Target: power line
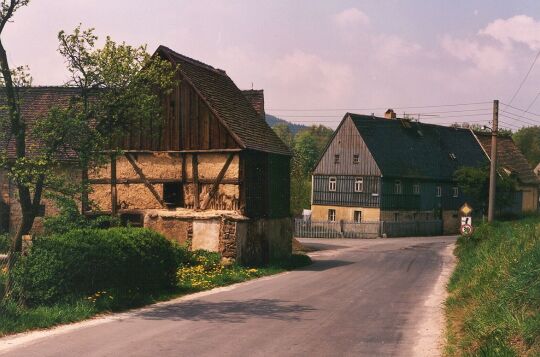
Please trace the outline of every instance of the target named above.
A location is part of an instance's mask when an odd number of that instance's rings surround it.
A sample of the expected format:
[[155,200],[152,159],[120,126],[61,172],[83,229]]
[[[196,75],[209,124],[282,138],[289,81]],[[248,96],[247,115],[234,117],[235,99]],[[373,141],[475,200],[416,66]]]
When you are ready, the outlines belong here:
[[528,106],[524,112],[528,111],[534,104],[537,100],[540,95],[540,90],[536,95],[533,100]]
[[540,55],[540,50],[539,50],[536,55],[524,78],[523,79],[512,97],[510,100],[508,105],[511,105],[513,101],[522,88],[527,79],[535,65]]
[[389,108],[396,109],[412,109],[435,108],[449,107],[464,106],[486,104],[491,103],[491,101],[485,101],[483,102],[478,102],[462,103],[439,105],[413,106],[393,107],[386,107],[364,108],[322,108],[312,109],[290,108],[268,108],[267,111],[273,110],[274,111],[304,111],[308,112],[323,111],[339,111],[356,110],[360,111],[381,110],[385,110]]

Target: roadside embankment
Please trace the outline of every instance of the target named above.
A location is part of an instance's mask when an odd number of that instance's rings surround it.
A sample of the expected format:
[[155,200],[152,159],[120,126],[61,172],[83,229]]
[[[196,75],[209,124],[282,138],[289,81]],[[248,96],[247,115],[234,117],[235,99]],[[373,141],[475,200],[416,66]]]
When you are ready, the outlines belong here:
[[530,218],[519,221],[498,223],[480,226],[471,237],[458,239],[455,253],[458,259],[458,263],[448,286],[449,296],[446,302],[447,334],[446,356],[540,356],[540,218]]

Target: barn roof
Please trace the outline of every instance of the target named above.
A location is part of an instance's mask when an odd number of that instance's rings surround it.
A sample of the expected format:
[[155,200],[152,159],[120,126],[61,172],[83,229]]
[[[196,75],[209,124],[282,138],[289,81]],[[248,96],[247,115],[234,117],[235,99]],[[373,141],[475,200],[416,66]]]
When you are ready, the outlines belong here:
[[[26,149],[29,156],[35,156],[43,151],[43,146],[32,134],[32,129],[36,121],[46,116],[52,107],[66,107],[72,99],[80,90],[72,87],[50,86],[44,86],[42,87],[34,87],[20,88],[19,92],[21,116],[25,122],[27,130],[26,141]],[[2,149],[6,149],[9,158],[15,158],[15,147],[13,138],[5,137],[9,132],[8,127],[3,127],[0,139],[0,145]],[[6,97],[3,88],[0,92],[0,115],[7,117],[6,108]],[[61,160],[68,160],[74,158],[74,153],[67,147],[57,154]],[[6,121],[4,125],[10,125]]]
[[426,179],[451,180],[456,170],[465,166],[480,167],[488,164],[488,159],[471,131],[467,129],[448,127],[423,123],[402,119],[389,119],[348,113],[384,176]]
[[180,54],[164,46],[159,46],[156,52],[178,65],[181,75],[191,83],[194,88],[207,103],[210,108],[243,148],[285,155],[291,155],[290,151],[254,108],[242,92],[225,72],[221,70]]
[[[523,154],[514,142],[511,137],[500,135],[497,140],[497,166],[503,169],[506,169],[515,174],[519,182],[526,184],[534,184],[538,185],[540,182]],[[491,133],[475,132],[478,140],[488,155],[491,156]]]

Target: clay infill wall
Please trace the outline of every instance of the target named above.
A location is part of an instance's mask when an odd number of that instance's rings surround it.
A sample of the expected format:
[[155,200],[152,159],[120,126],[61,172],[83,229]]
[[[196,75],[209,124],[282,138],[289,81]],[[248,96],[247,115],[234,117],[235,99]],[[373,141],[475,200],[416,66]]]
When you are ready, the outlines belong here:
[[[193,170],[193,154],[157,153],[131,154],[131,156],[144,175],[152,184],[162,199],[164,192],[164,182],[183,181],[184,208],[194,208],[195,200],[195,188]],[[122,210],[131,210],[158,209],[163,207],[145,184],[128,159],[124,156],[119,156],[116,162],[116,168],[118,208]],[[233,210],[238,210],[240,192],[238,183],[239,175],[239,153],[235,153],[213,199],[206,209]],[[200,186],[199,200],[201,205],[212,188],[215,181],[230,155],[229,153],[197,153],[199,188]],[[110,189],[111,167],[110,163],[104,166],[91,171],[89,175],[92,191],[89,197],[91,202],[95,205],[94,209],[100,211],[111,211],[111,193]]]

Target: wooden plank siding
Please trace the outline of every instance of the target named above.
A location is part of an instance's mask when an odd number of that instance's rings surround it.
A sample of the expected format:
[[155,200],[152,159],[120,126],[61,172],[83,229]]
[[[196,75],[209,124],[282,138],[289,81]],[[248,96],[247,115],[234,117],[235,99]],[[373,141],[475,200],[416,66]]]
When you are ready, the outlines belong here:
[[157,120],[147,124],[140,123],[126,132],[125,138],[120,141],[123,150],[171,151],[194,150],[239,149],[240,147],[224,126],[217,119],[208,106],[187,81],[180,80],[177,87],[169,94],[162,97],[162,121]]
[[[347,117],[337,129],[330,143],[318,163],[314,171],[314,175],[348,175],[371,176],[380,176],[381,172],[374,159],[351,119]],[[359,159],[357,164],[353,163],[354,155],[358,155]],[[339,155],[339,163],[335,163],[335,155]]]
[[[380,207],[380,177],[375,176],[356,176],[334,175],[314,175],[313,180],[313,204],[319,205],[323,205],[355,207]],[[354,192],[354,184],[356,177],[363,177],[363,192]],[[336,177],[336,191],[329,191],[329,177]]]

